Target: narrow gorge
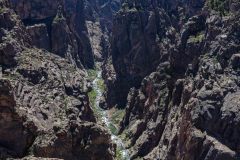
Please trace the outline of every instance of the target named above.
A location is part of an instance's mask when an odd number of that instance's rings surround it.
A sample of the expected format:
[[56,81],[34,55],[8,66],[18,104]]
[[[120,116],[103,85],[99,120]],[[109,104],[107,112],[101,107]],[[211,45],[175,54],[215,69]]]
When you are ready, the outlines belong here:
[[0,0],[0,160],[240,160],[240,0],[43,0]]
[[90,74],[93,81],[93,88],[91,92],[89,94],[90,101],[93,107],[93,109],[97,118],[101,121],[100,123],[107,128],[111,135],[111,139],[116,146],[116,159],[123,160],[129,160],[130,158],[129,151],[127,150],[125,145],[122,139],[118,134],[118,121],[122,118],[124,118],[120,115],[125,111],[121,110],[104,110],[105,107],[103,93],[104,93],[106,88],[105,87],[104,81],[102,78],[101,64],[97,63],[99,64],[96,64],[96,70],[89,70],[89,76]]

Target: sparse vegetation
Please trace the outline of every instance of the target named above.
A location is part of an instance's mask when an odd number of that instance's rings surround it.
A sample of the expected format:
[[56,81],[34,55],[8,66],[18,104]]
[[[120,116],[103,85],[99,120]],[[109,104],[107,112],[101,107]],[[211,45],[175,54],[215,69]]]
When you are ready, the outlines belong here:
[[96,78],[97,74],[97,70],[89,69],[91,70],[87,70],[88,75],[88,79],[92,81]]
[[97,107],[98,106],[93,106],[92,108],[95,116],[99,121],[103,115],[102,112],[101,108]]
[[188,40],[189,43],[201,43],[202,42],[204,38],[204,34],[203,33],[199,33],[195,36],[190,36]]
[[97,92],[94,90],[92,90],[92,91],[88,93],[89,99],[92,106],[95,106],[95,100],[97,96]]
[[122,157],[121,149],[119,148],[117,148],[116,151],[116,160],[123,160]]
[[142,11],[143,9],[143,8],[140,3],[138,3],[135,1],[131,3],[129,2],[127,3],[125,2],[122,4],[121,11],[126,12],[131,12]]
[[[98,111],[98,107],[96,105],[96,101],[95,103],[97,96],[97,91],[93,89],[92,91],[88,93],[89,100],[91,105],[94,112],[97,116],[99,119],[101,115],[99,109]],[[97,75],[97,71],[95,70],[94,70],[90,69],[92,70],[87,70],[88,76],[88,78],[91,82],[95,80],[93,79],[95,79]]]
[[[97,91],[93,89],[92,91],[88,93],[89,100],[92,107],[93,111],[95,115],[98,119],[102,119],[100,118],[103,116],[102,113],[101,107],[100,109],[98,106],[96,106]],[[88,72],[88,78],[90,81],[94,81],[94,80],[97,76],[97,70],[90,70],[86,71]],[[104,83],[103,80],[99,79],[97,82],[97,85],[101,88],[102,92],[105,88],[103,87]]]
[[116,151],[116,160],[121,160],[122,156],[121,152],[119,148],[117,148]]
[[3,13],[4,12],[4,8],[0,8],[0,13]]
[[209,3],[210,8],[220,13],[222,15],[220,16],[225,16],[229,11],[229,1],[227,0],[210,0]]
[[119,125],[121,120],[123,119],[125,112],[125,110],[115,109],[111,117],[111,121],[116,125],[118,126]]
[[100,78],[97,82],[97,84],[102,92],[104,92],[106,88],[106,86],[103,80],[101,79]]
[[68,98],[66,97],[64,97],[64,101],[63,102],[64,106],[64,110],[67,110],[68,106]]
[[110,123],[109,126],[109,128],[112,134],[117,135],[118,134],[118,130],[114,124],[112,123]]
[[131,131],[130,133],[126,128],[120,136],[120,137],[124,142],[126,147],[127,145],[127,147],[130,146],[131,142],[130,139],[131,135]]
[[18,73],[14,74],[3,74],[3,78],[5,78],[11,81],[12,80],[19,80],[19,75],[16,74]]
[[67,20],[62,16],[58,16],[58,15],[54,18],[53,23],[56,23]]

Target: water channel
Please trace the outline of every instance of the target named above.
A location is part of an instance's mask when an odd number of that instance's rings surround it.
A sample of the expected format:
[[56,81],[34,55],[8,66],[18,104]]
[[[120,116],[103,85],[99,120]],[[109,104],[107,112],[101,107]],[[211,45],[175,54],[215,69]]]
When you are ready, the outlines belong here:
[[117,160],[130,160],[129,153],[120,137],[113,132],[111,128],[112,123],[110,118],[109,116],[109,112],[108,110],[104,110],[99,107],[99,103],[101,98],[103,94],[102,88],[101,87],[99,81],[103,81],[102,79],[101,72],[102,74],[101,70],[97,70],[96,76],[92,83],[93,83],[93,89],[96,94],[95,102],[93,107],[95,107],[95,111],[96,109],[98,113],[99,111],[100,118],[102,122],[108,129],[111,134],[111,139],[117,146],[117,152],[120,152],[120,157],[117,158]]

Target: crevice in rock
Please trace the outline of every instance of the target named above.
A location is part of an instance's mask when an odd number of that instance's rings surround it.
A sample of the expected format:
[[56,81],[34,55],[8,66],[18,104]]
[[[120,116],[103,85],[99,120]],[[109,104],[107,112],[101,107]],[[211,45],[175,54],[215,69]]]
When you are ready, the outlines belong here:
[[49,38],[49,42],[50,50],[49,50],[51,53],[52,49],[52,43],[51,39],[52,35],[52,24],[54,19],[54,15],[53,17],[48,17],[44,19],[34,19],[30,18],[26,19],[22,19],[22,23],[23,22],[25,26],[33,26],[37,24],[44,24],[46,25]]

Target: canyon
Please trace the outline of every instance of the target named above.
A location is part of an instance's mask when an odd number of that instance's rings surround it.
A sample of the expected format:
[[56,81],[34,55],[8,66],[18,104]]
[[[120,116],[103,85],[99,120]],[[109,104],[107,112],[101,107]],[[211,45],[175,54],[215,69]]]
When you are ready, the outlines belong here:
[[45,160],[192,160],[240,160],[240,155],[240,0],[82,0],[0,0],[0,159]]

